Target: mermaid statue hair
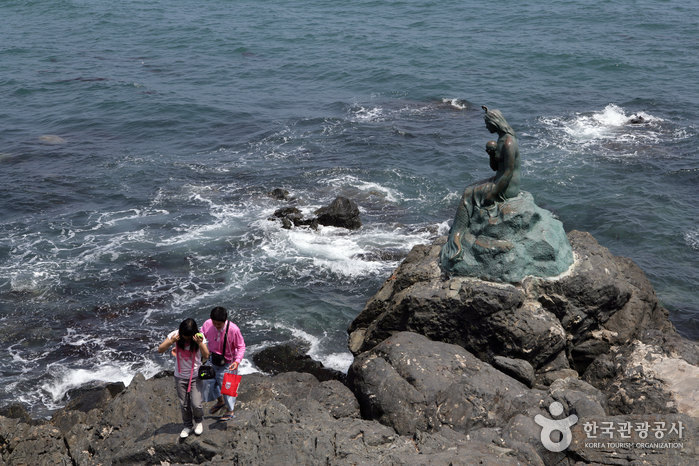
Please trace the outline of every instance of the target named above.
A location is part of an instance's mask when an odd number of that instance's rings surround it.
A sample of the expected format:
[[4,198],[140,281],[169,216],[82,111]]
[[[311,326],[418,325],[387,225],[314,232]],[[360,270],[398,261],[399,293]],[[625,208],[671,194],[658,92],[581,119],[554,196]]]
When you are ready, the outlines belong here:
[[508,134],[515,135],[513,128],[509,125],[500,111],[496,109],[490,110],[485,106],[482,106],[485,112],[484,118],[486,122],[491,124],[503,132]]

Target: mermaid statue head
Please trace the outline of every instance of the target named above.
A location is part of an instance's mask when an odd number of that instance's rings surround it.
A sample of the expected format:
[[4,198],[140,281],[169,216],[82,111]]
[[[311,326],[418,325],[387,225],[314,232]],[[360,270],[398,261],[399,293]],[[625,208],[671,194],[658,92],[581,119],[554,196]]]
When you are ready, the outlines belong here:
[[510,125],[509,125],[500,111],[496,109],[490,110],[485,106],[482,106],[485,112],[484,118],[486,123],[486,127],[492,132],[505,133],[515,135],[514,131]]

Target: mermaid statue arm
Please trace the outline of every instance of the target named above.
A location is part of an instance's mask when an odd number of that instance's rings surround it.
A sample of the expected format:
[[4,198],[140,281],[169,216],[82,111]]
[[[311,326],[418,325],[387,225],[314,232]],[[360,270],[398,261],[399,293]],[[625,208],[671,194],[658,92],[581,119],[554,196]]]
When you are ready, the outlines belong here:
[[485,196],[486,201],[495,201],[504,197],[504,193],[508,188],[516,170],[518,169],[516,161],[518,150],[517,141],[512,135],[506,134],[499,152],[500,163],[498,168],[498,172],[494,178],[493,182]]

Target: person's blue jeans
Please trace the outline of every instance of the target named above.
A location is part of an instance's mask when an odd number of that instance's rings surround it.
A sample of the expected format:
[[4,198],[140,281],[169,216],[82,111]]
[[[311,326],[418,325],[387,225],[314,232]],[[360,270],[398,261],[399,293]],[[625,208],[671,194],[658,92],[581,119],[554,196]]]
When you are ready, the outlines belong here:
[[[205,402],[217,400],[220,395],[221,397],[221,390],[223,382],[223,377],[229,366],[229,364],[222,366],[217,366],[212,364],[215,374],[215,378],[206,380],[206,386],[203,390],[203,397]],[[236,398],[227,395],[223,395],[224,402],[229,411],[233,411],[235,406]],[[237,374],[237,370],[232,372]]]

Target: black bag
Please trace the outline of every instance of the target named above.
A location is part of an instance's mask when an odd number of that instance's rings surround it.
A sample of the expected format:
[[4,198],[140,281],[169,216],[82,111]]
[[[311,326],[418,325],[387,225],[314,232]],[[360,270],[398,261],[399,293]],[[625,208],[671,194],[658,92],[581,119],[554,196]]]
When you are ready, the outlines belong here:
[[[226,362],[225,363],[225,358],[223,354],[218,353],[211,351],[210,358],[212,363],[217,366],[224,366]],[[227,341],[227,336],[229,323],[227,322],[226,324],[224,338],[223,347],[223,351],[225,355]]]
[[217,366],[221,366],[225,365],[225,359],[223,355],[219,353],[213,352],[212,351],[210,356],[212,363]]
[[198,378],[206,380],[207,379],[211,379],[215,378],[215,372],[213,367],[208,365],[201,365],[198,371]]

